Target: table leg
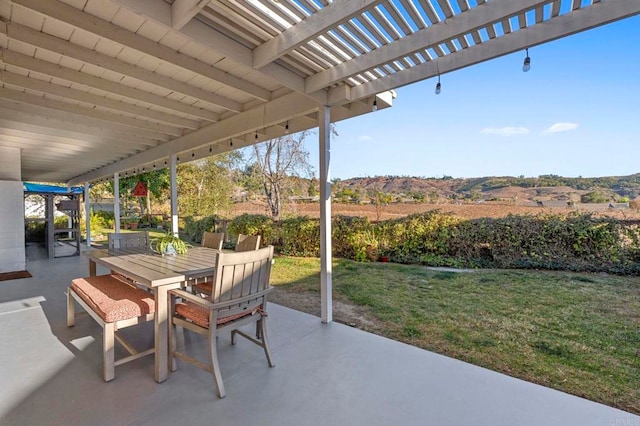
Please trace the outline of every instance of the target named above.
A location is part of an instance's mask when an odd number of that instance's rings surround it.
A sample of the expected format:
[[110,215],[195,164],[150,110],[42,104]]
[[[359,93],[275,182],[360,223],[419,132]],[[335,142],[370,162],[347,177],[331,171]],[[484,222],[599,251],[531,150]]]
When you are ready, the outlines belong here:
[[155,302],[156,306],[154,327],[155,335],[155,379],[159,384],[168,378],[169,366],[169,352],[168,329],[169,325],[168,316],[168,291],[172,289],[179,288],[181,284],[166,285],[155,287]]
[[92,276],[96,276],[96,264],[94,260],[90,259],[89,262],[89,275]]

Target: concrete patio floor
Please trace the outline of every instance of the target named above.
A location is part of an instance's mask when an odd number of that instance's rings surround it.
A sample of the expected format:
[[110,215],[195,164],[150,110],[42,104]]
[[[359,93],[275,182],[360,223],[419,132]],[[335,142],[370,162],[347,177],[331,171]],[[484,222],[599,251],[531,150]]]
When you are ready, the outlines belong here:
[[[27,266],[32,278],[0,282],[0,425],[394,425],[559,425],[640,426],[640,417],[599,404],[526,382],[339,324],[322,324],[318,318],[273,304],[269,304],[269,332],[276,368],[268,368],[261,349],[242,339],[232,347],[227,336],[221,336],[218,343],[227,397],[221,400],[216,397],[213,380],[208,373],[182,363],[166,382],[159,384],[153,381],[153,357],[147,357],[116,368],[116,380],[105,384],[101,378],[101,328],[88,318],[79,320],[74,328],[67,328],[65,322],[65,291],[71,278],[88,274],[88,260],[82,256],[50,260],[29,260]],[[144,348],[152,344],[152,329],[149,323],[124,330],[126,336]],[[199,337],[187,334],[187,344],[194,353],[204,356],[204,343]]]

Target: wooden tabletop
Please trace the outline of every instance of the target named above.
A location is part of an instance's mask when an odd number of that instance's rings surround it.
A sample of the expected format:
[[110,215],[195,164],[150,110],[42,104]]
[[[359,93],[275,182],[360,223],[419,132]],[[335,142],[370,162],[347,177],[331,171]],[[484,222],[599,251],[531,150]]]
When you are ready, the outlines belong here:
[[215,267],[218,251],[214,249],[203,247],[193,247],[185,254],[163,256],[149,251],[142,252],[138,249],[119,249],[113,250],[101,249],[88,251],[87,254],[91,260],[140,283],[150,287],[155,287],[207,276],[212,276]]

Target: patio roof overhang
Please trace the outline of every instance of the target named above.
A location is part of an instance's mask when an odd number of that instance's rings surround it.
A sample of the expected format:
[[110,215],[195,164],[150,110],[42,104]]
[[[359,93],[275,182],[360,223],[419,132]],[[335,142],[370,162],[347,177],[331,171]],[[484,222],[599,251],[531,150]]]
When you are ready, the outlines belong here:
[[95,181],[123,171],[139,172],[143,167],[164,166],[169,156],[183,154],[192,160],[282,135],[288,129],[293,132],[318,127],[319,108],[328,105],[332,122],[370,112],[375,98],[378,109],[391,106],[395,88],[455,70],[640,13],[639,0],[384,0],[172,0],[0,0],[0,146],[20,148],[23,180],[77,183]]

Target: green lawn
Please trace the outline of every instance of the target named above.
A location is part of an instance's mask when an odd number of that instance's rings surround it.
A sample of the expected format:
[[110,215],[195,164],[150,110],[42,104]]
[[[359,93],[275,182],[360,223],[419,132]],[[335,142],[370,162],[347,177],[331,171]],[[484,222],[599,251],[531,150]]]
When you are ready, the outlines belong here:
[[[152,228],[141,228],[134,230],[127,230],[123,229],[119,232],[123,233],[136,232],[149,231],[150,239],[159,238],[166,234],[166,231],[160,229]],[[107,243],[107,234],[115,232],[113,228],[102,228],[97,235],[94,236],[92,241],[96,243]]]
[[[635,413],[640,415],[640,278],[595,274],[526,270],[479,270],[463,273],[431,270],[424,267],[394,264],[362,263],[339,259],[334,261],[333,270],[334,291],[337,297],[365,307],[369,317],[378,322],[385,336],[478,365]],[[278,257],[275,263],[271,283],[292,292],[319,292],[319,259]]]

